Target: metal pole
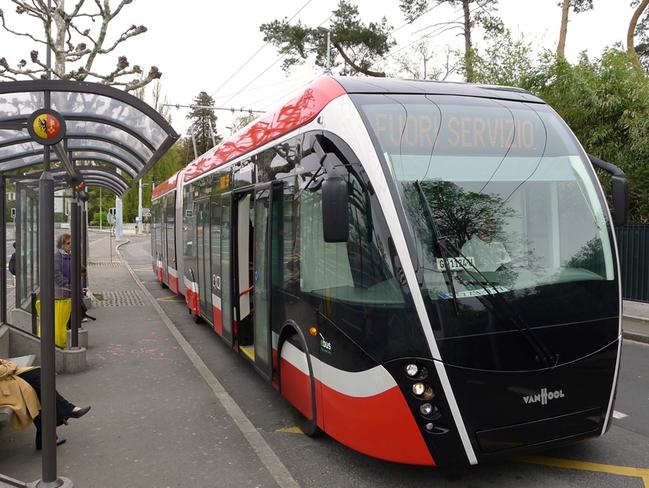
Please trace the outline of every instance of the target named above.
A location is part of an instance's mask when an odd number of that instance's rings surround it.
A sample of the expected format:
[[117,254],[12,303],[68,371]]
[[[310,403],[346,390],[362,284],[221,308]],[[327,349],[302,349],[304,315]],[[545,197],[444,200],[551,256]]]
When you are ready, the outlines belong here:
[[[55,361],[54,266],[53,244],[54,240],[54,177],[49,171],[43,171],[39,183],[39,224],[40,228],[39,237],[39,261],[41,300],[41,415],[42,437],[42,479],[37,486],[42,488],[59,486],[61,482],[57,476],[56,433],[56,413],[55,394],[56,390]],[[49,159],[49,150],[46,150],[47,159]]]
[[116,210],[115,215],[115,237],[116,241],[122,240],[123,234],[123,210],[122,199],[116,196],[115,205]]
[[216,136],[210,119],[208,117],[208,122],[210,133],[211,138],[213,146],[215,146],[217,145],[216,140]]
[[100,225],[100,232],[102,229],[103,216],[102,213],[102,189],[100,186],[99,191],[99,205]]
[[142,225],[142,179],[141,177],[138,181],[138,218],[137,229],[138,233],[140,233]]
[[81,204],[81,234],[82,250],[81,254],[82,258],[82,264],[87,270],[88,250],[88,220],[87,201],[83,201]]
[[72,303],[71,326],[71,334],[70,346],[72,350],[78,348],[78,331],[81,321],[80,312],[81,314],[81,306],[80,302],[81,298],[80,273],[81,261],[81,236],[80,207],[77,195],[71,202],[71,239],[72,243],[71,256],[71,268],[70,272],[71,278],[71,295]]
[[7,243],[6,236],[6,181],[5,176],[0,176],[0,213],[1,217],[0,234],[0,290],[0,323],[5,324],[7,323],[7,276],[6,272],[7,262],[7,256],[6,247]]
[[331,35],[330,30],[327,30],[327,57],[326,72],[327,74],[331,74]]
[[194,159],[197,159],[198,157],[197,147],[194,133],[192,133],[191,136],[193,147],[194,155]]

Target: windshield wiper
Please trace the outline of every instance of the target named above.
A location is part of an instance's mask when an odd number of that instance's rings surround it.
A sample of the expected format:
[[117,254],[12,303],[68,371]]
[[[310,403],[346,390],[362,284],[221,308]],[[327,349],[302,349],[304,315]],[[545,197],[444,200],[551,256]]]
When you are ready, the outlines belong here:
[[[547,367],[555,367],[558,363],[558,355],[552,353],[520,316],[497,288],[472,261],[467,258],[455,244],[440,234],[435,217],[431,209],[420,182],[416,180],[415,185],[424,204],[424,208],[436,239],[440,253],[444,260],[446,270],[450,275],[446,278],[451,280],[451,288],[455,304],[456,300],[456,293],[452,283],[448,261],[449,250],[447,244],[460,259],[454,259],[462,268],[485,292],[492,300],[492,304],[496,307],[493,311],[504,317],[516,327],[526,340],[536,354],[535,359]],[[474,273],[468,270],[465,263],[469,264],[482,279],[476,279]],[[457,311],[457,303],[455,306]]]
[[445,265],[443,273],[447,287],[452,291],[452,300],[456,316],[459,316],[459,310],[456,291],[454,286],[452,274],[450,269],[447,250],[442,243],[442,237],[439,232],[437,224],[426,197],[424,193],[419,180],[415,180],[415,184],[423,204],[426,211],[426,215],[430,223],[434,236],[434,241],[438,251],[438,254],[441,255]]

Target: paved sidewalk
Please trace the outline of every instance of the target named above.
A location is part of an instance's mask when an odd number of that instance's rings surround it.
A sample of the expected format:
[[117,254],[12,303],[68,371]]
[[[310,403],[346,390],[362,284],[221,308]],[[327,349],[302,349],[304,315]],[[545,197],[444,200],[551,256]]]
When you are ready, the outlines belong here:
[[[139,288],[125,264],[120,262],[115,251],[111,263],[109,241],[108,237],[91,242],[88,268],[91,291],[100,299],[90,313],[98,320],[84,324],[89,328],[88,369],[81,373],[57,376],[57,389],[69,400],[80,405],[92,404],[92,410],[82,420],[70,419],[69,426],[58,427],[58,435],[67,438],[67,443],[58,448],[58,475],[70,478],[77,487],[202,487],[229,486],[274,487],[278,485],[205,380],[198,374],[192,363],[154,308],[145,292]],[[24,481],[32,481],[41,478],[41,457],[34,447],[34,428],[21,432],[3,431],[0,449],[0,473]]]
[[642,342],[649,343],[649,303],[631,301],[625,300],[623,304],[623,312],[624,316],[623,327],[623,331],[624,337],[630,339]]

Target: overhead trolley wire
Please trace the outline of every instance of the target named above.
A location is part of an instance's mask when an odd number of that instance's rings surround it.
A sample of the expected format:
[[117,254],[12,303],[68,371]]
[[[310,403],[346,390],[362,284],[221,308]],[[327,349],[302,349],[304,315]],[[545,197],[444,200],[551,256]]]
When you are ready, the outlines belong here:
[[[284,53],[279,56],[266,68],[259,74],[249,82],[245,85],[236,93],[226,100],[222,105],[227,105],[231,100],[237,96],[256,81],[280,61],[286,57],[288,53]],[[321,26],[333,17],[334,13],[332,12],[329,16],[318,25],[319,28]]]
[[[246,66],[268,45],[269,41],[267,41],[250,57],[229,77],[212,93],[213,98],[216,93],[217,93],[230,81]],[[288,21],[289,22],[292,20],[314,0],[307,0],[291,17]]]

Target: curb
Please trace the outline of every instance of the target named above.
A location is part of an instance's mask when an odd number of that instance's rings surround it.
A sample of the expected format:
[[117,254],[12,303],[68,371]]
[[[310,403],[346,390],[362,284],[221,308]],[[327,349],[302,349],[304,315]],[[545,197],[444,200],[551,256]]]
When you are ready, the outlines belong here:
[[649,344],[649,336],[637,333],[631,332],[623,331],[623,338],[647,344]]
[[641,323],[647,327],[647,334],[623,330],[623,338],[628,339],[635,341],[644,343],[649,344],[649,318],[636,316],[633,315],[623,314],[623,318],[633,320]]

